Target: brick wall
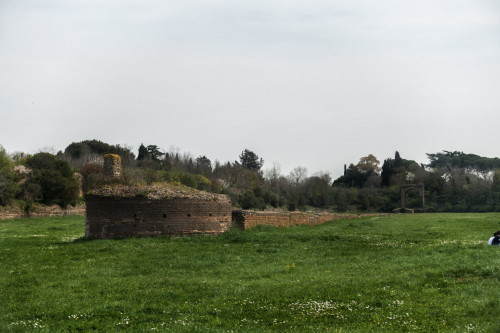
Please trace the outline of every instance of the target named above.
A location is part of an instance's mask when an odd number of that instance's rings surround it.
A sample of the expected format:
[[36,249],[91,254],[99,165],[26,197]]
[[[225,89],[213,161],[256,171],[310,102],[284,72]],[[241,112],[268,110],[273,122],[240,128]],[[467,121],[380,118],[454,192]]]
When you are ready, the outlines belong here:
[[111,238],[136,237],[160,235],[211,234],[217,234],[225,232],[231,225],[231,200],[203,200],[182,198],[154,200],[147,199],[123,198],[118,199],[108,198],[86,197],[86,223],[85,238]]
[[381,215],[379,214],[365,214],[361,215],[329,213],[314,213],[292,212],[287,213],[281,212],[265,212],[245,210],[236,210],[232,212],[234,226],[243,229],[247,229],[252,228],[258,225],[269,225],[279,227],[285,227],[297,225],[315,225],[322,224],[328,221],[336,220],[342,218],[355,218],[364,216]]
[[0,220],[10,219],[15,218],[38,217],[51,217],[55,216],[76,215],[85,215],[85,205],[69,206],[62,208],[57,205],[47,206],[39,205],[35,205],[32,210],[29,214],[29,216],[18,207],[10,207],[0,212]]

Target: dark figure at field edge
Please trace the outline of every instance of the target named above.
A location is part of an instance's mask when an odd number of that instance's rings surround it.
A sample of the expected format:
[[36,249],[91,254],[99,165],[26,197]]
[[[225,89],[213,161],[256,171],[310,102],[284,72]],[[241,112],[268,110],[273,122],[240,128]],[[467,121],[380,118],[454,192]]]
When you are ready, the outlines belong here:
[[494,233],[494,236],[489,239],[488,244],[489,245],[495,245],[500,246],[500,231],[498,231]]

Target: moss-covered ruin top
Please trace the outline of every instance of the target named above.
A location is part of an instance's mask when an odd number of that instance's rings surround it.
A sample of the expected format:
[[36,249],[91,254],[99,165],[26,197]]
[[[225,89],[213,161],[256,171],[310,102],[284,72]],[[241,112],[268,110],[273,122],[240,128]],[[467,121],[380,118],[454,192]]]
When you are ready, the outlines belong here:
[[141,184],[135,185],[126,185],[116,184],[106,185],[90,190],[86,195],[87,197],[108,198],[114,198],[118,199],[123,198],[139,198],[155,200],[168,199],[188,199],[214,201],[230,201],[230,199],[225,195],[206,192],[185,186],[181,184],[163,183],[155,183],[150,185]]

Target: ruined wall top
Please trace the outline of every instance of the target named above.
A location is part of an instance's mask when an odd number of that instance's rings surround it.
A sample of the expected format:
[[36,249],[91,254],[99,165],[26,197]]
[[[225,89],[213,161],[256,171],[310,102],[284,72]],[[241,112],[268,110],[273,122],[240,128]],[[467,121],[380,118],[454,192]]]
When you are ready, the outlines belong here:
[[127,185],[115,184],[111,184],[92,189],[86,193],[86,198],[101,199],[111,198],[116,199],[123,199],[140,198],[153,200],[174,199],[193,199],[207,201],[230,202],[229,196],[202,191],[180,184],[168,183],[154,183],[149,185],[143,184]]
[[104,157],[104,175],[107,177],[114,179],[120,178],[121,174],[121,158],[119,155],[113,154],[105,154]]

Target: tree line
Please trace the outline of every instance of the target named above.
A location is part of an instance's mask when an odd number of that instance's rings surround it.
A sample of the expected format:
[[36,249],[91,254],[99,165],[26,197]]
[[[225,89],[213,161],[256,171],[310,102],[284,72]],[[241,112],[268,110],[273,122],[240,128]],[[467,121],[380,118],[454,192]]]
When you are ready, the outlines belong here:
[[226,194],[232,199],[234,205],[246,209],[265,209],[269,207],[292,210],[302,210],[314,208],[341,211],[391,211],[400,207],[400,186],[406,184],[423,184],[425,191],[425,206],[418,193],[409,191],[406,201],[409,209],[430,211],[500,211],[500,159],[483,157],[477,155],[445,151],[427,155],[430,162],[426,165],[402,158],[397,151],[394,158],[387,158],[382,163],[372,154],[360,158],[356,164],[345,165],[343,175],[333,180],[327,171],[309,175],[305,167],[296,167],[287,175],[282,175],[278,164],[263,171],[264,159],[245,148],[235,161],[229,162],[212,161],[204,155],[195,157],[190,154],[177,151],[164,152],[156,145],[140,145],[136,155],[130,147],[108,144],[95,139],[72,143],[56,154],[43,152],[28,156],[22,153],[8,154],[0,145],[0,205],[5,206],[16,203],[28,211],[34,203],[68,205],[73,205],[82,200],[81,194],[109,182],[103,174],[103,155],[109,153],[121,156],[123,172],[118,182],[125,184],[165,182],[176,182],[201,190]]

